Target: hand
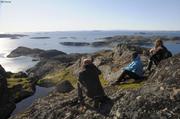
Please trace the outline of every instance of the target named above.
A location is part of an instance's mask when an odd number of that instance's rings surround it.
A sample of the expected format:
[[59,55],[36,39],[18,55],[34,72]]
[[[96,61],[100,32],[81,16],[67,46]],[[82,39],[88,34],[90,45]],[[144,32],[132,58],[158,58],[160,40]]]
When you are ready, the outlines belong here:
[[155,48],[152,48],[148,51],[151,53],[153,53],[155,50]]

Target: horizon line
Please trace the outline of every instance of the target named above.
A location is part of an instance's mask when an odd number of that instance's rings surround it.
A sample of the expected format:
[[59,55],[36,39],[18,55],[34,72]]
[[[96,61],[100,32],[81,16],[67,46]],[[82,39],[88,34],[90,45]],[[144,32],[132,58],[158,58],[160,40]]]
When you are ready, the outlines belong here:
[[46,30],[32,31],[23,31],[25,32],[21,31],[17,31],[9,32],[0,31],[0,34],[15,33],[28,33],[43,32],[84,32],[82,31],[87,32],[94,32],[92,31],[96,32],[100,31],[98,32],[103,31],[142,31],[149,32],[153,31],[162,32],[180,32],[180,30],[140,30],[136,29],[138,30],[126,29],[122,30],[124,29],[118,29],[106,30],[108,29],[100,30],[101,29],[97,30],[99,29],[95,29],[93,30]]

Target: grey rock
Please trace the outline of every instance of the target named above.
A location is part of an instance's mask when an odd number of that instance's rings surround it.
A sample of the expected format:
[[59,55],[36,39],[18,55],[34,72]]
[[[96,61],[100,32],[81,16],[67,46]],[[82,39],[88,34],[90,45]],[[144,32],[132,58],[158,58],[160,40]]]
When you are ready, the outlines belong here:
[[63,80],[65,81],[62,81],[56,85],[56,90],[60,93],[68,93],[74,89],[74,88],[71,83],[67,80]]
[[3,67],[0,65],[0,115],[1,119],[7,119],[15,108],[15,103],[10,100],[8,93],[7,81],[6,77],[6,73]]

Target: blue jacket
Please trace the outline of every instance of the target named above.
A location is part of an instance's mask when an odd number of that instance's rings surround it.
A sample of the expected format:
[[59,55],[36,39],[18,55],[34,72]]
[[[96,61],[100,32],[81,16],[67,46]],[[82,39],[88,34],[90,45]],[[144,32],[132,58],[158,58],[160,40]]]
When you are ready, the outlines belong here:
[[143,67],[139,54],[128,66],[123,69],[126,70],[131,71],[135,73],[139,76],[142,77],[143,75]]

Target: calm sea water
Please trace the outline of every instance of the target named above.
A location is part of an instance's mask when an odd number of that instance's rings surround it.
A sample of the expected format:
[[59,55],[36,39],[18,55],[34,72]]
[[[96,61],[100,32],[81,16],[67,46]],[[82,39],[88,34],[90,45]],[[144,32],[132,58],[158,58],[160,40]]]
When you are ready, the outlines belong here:
[[[106,47],[100,47],[96,48],[88,46],[82,47],[68,46],[64,46],[58,43],[62,42],[66,42],[70,41],[75,42],[93,42],[99,40],[99,38],[107,37],[111,36],[120,35],[134,35],[153,36],[166,36],[170,37],[175,36],[180,36],[180,31],[174,32],[169,32],[143,31],[75,31],[71,31],[67,32],[45,32],[25,33],[19,33],[29,35],[18,39],[0,38],[0,64],[8,71],[16,72],[20,71],[24,71],[28,69],[28,68],[33,66],[38,62],[32,62],[32,58],[30,57],[29,57],[7,58],[6,56],[14,49],[20,46],[23,46],[31,48],[38,48],[47,50],[48,49],[55,49],[68,53],[88,53],[98,51],[104,49],[106,49]],[[167,43],[167,47],[174,53],[176,53],[180,52],[180,44],[177,44]],[[30,39],[33,37],[51,37],[48,39]]]
[[33,95],[27,98],[16,104],[16,108],[11,115],[14,115],[22,111],[31,105],[33,101],[35,101],[37,99],[45,96],[49,94],[48,93],[52,91],[54,88],[55,87],[47,88],[36,86],[36,93]]

